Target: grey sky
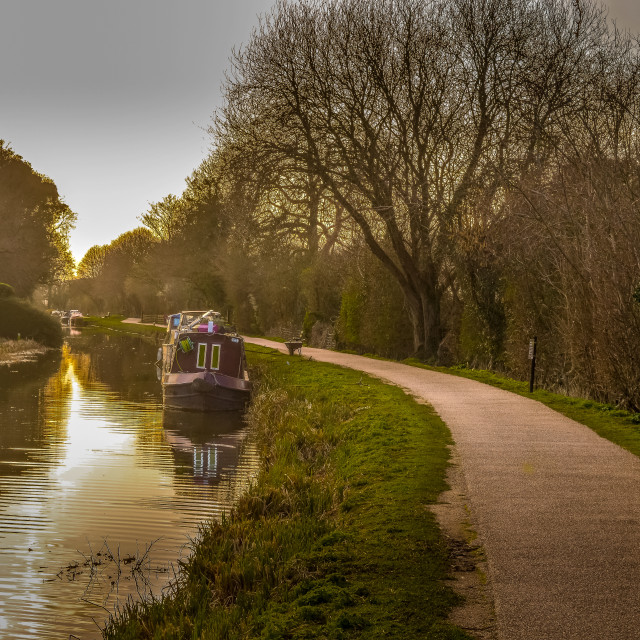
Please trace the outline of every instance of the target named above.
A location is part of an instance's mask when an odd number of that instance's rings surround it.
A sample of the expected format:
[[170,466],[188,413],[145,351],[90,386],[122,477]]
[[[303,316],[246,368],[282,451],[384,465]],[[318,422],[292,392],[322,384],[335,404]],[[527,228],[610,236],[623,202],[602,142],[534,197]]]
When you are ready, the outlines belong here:
[[[37,170],[53,178],[65,200],[79,216],[76,230],[71,235],[71,249],[78,260],[91,245],[108,243],[123,232],[140,225],[137,217],[152,203],[170,193],[181,194],[185,179],[207,154],[208,139],[200,127],[206,127],[214,108],[220,105],[220,87],[232,48],[246,42],[257,21],[256,15],[270,10],[273,0],[25,0],[0,0],[0,138],[5,140]],[[619,26],[640,33],[640,2],[636,0],[609,0],[610,16],[616,18]]]
[[615,20],[618,27],[624,30],[629,30],[634,33],[640,33],[640,2],[637,0],[608,0],[602,4],[609,9],[609,17]]
[[71,235],[71,248],[78,260],[93,244],[106,244],[123,232],[139,225],[137,218],[152,203],[171,193],[182,193],[185,179],[206,155],[208,140],[200,127],[206,127],[214,108],[221,103],[219,89],[232,47],[246,41],[257,20],[255,15],[270,10],[271,0],[0,0],[0,135],[37,170],[51,177],[72,209],[78,213],[77,229]]

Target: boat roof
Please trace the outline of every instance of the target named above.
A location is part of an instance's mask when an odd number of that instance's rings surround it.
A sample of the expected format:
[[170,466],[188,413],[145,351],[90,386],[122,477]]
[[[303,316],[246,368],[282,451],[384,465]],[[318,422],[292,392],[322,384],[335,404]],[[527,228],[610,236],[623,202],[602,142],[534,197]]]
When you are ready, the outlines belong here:
[[179,313],[183,314],[196,315],[194,314],[206,315],[204,314],[211,315],[216,315],[220,316],[223,315],[219,312],[211,310],[206,311],[204,310],[185,310],[187,311],[182,311]]
[[187,330],[191,330],[198,324],[209,321],[213,321],[220,325],[224,326],[228,330],[232,325],[226,321],[220,312],[210,310],[206,311],[198,310],[192,311],[182,311],[178,314],[172,314],[169,318],[175,318],[180,317],[179,322],[176,322],[175,327],[180,329],[182,331]]

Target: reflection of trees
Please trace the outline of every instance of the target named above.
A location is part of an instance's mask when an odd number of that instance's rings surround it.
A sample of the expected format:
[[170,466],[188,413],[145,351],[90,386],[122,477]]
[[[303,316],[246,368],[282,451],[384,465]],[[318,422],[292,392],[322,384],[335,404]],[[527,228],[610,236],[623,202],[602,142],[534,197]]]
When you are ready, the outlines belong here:
[[79,382],[84,387],[89,387],[97,382],[107,385],[123,399],[134,401],[152,398],[160,399],[161,389],[156,377],[154,364],[157,353],[157,345],[145,337],[121,334],[117,335],[84,331],[80,336],[69,341]]
[[40,387],[43,381],[53,374],[59,366],[60,356],[59,352],[51,352],[40,358],[36,362],[14,363],[10,365],[4,365],[0,366],[0,402],[6,401],[10,395],[14,395],[23,391],[28,395],[34,395]]
[[4,464],[0,465],[0,475],[20,475],[30,468],[26,465],[30,453],[26,443],[40,440],[46,427],[46,422],[42,410],[44,399],[42,391],[43,382],[56,371],[59,365],[60,355],[55,352],[40,359],[35,363],[26,363],[0,367],[0,425],[0,448]]
[[[73,366],[68,345],[64,344],[59,368],[55,374],[50,377],[42,391],[41,421],[43,426],[42,431],[41,446],[46,447],[48,451],[54,454],[53,459],[60,459],[61,453],[67,434],[67,426],[71,409]],[[49,452],[47,458],[52,459]]]
[[69,411],[69,401],[72,391],[72,383],[73,373],[69,347],[65,344],[63,345],[61,362],[58,371],[50,377],[43,389],[43,394],[46,410],[45,423],[48,427],[63,424],[68,419]]

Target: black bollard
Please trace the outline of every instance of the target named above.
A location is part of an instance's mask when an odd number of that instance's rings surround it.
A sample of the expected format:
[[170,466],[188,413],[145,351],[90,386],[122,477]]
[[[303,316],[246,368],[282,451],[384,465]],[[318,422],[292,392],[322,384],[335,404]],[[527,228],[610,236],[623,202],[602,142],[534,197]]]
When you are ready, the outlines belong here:
[[537,337],[534,337],[529,344],[529,358],[531,361],[530,377],[529,392],[532,393],[534,388],[535,371],[536,363],[537,341]]

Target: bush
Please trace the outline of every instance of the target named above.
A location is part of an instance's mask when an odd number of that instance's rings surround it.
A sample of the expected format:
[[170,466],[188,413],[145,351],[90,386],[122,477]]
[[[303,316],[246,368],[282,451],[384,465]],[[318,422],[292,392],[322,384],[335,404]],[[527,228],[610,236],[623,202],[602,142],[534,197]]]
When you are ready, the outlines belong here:
[[59,321],[44,311],[34,307],[26,301],[15,297],[5,297],[0,294],[0,337],[11,339],[17,339],[19,334],[22,338],[31,338],[44,345],[52,347],[59,347],[63,342],[62,329]]
[[0,298],[6,298],[13,297],[15,294],[13,287],[11,285],[4,283],[0,283]]
[[310,341],[313,327],[316,323],[324,319],[322,315],[315,312],[307,311],[304,318],[303,323],[303,327],[302,332],[305,339],[308,343]]

